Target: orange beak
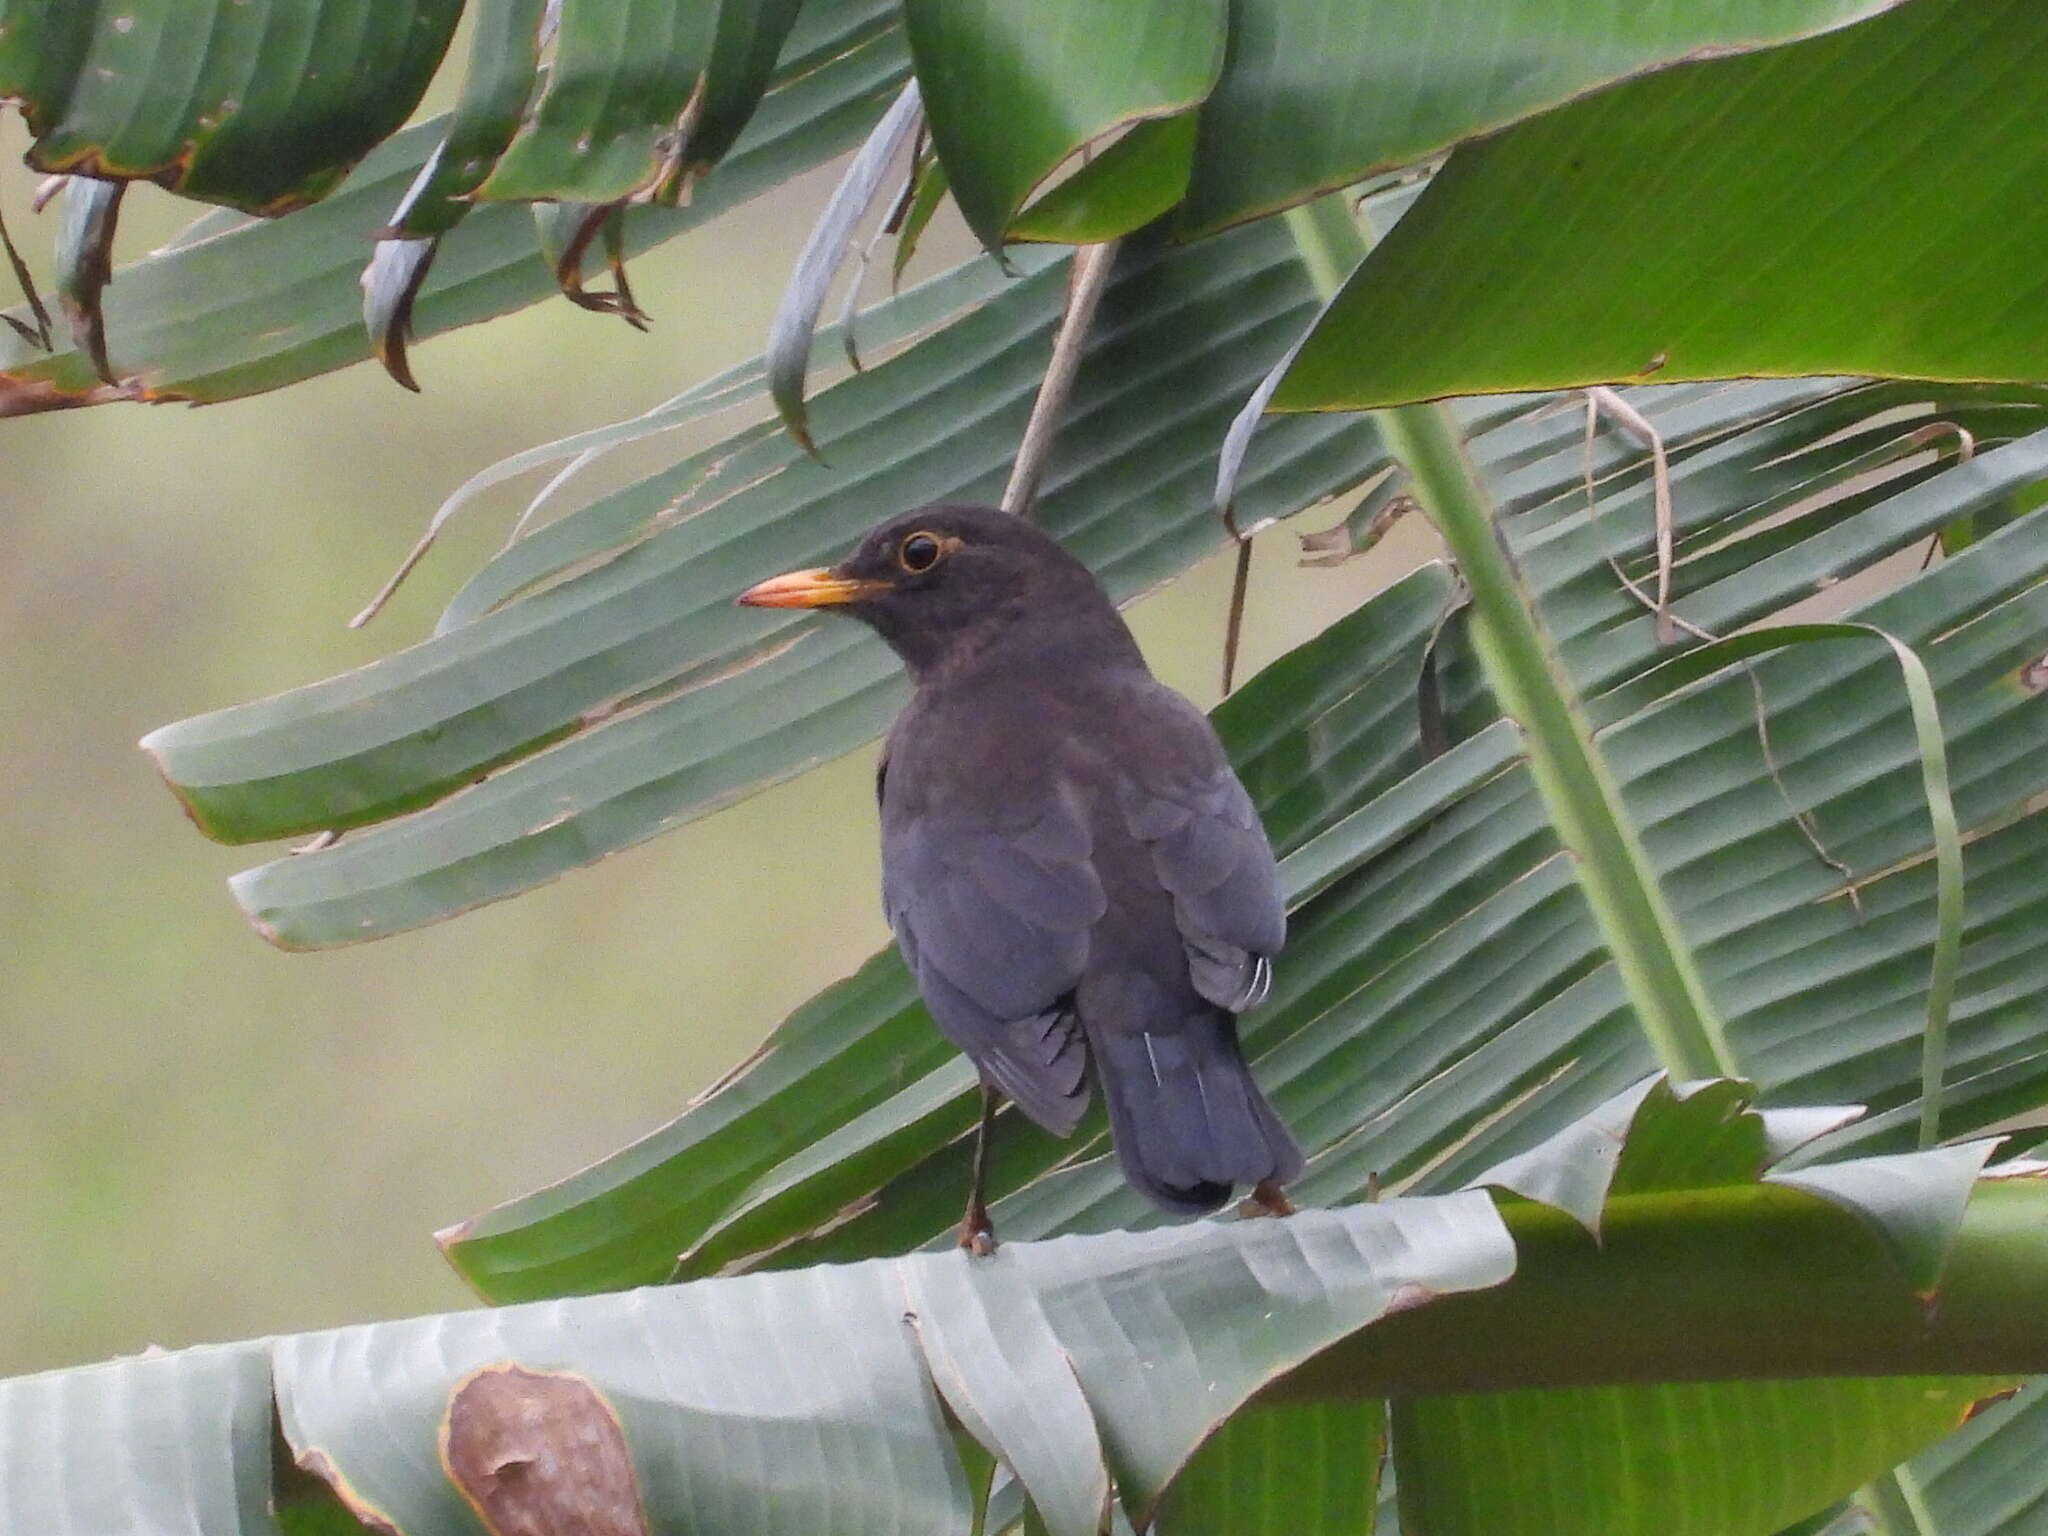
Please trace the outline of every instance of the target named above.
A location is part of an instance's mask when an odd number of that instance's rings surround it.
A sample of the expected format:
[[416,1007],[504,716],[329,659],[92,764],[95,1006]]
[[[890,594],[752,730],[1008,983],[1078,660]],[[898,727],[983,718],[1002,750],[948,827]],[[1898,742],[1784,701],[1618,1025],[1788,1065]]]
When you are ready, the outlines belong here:
[[809,608],[839,605],[876,595],[888,588],[888,582],[852,579],[839,575],[827,567],[789,572],[758,584],[739,595],[736,602],[748,606],[779,608]]

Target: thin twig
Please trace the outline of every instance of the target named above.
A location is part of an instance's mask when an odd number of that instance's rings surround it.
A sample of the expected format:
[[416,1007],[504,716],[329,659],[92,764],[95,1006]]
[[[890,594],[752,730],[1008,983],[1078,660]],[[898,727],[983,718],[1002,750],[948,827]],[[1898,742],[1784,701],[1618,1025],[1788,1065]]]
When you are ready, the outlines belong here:
[[1252,546],[1250,538],[1239,538],[1237,542],[1237,549],[1230,602],[1226,625],[1222,664],[1222,694],[1227,697],[1233,690],[1247,596]]
[[1226,621],[1222,674],[1222,693],[1226,696],[1232,692],[1248,590],[1251,542],[1256,535],[1277,523],[1277,518],[1265,518],[1246,529],[1238,524],[1234,506],[1224,505],[1220,515],[1226,531],[1237,546],[1232,593]]
[[[1661,590],[1663,605],[1660,610],[1660,597],[1648,593],[1624,568],[1620,560],[1606,544],[1599,524],[1597,492],[1592,460],[1592,445],[1595,422],[1595,406],[1588,392],[1588,431],[1584,440],[1583,481],[1587,499],[1588,529],[1613,575],[1643,608],[1659,615],[1661,644],[1664,624],[1684,631],[1699,640],[1711,642],[1719,637],[1691,623],[1670,610],[1668,604],[1668,580]],[[1668,572],[1659,573],[1668,578]]]
[[1849,866],[1832,855],[1821,838],[1810,812],[1802,810],[1795,802],[1775,758],[1769,734],[1766,697],[1760,675],[1752,663],[1744,660],[1742,668],[1750,683],[1753,695],[1757,735],[1766,768],[1795,824],[1817,857],[1842,877],[1844,889],[1859,922],[1865,917],[1858,878]]
[[1054,341],[1053,352],[1028,421],[1002,501],[1003,509],[1028,518],[1058,425],[1073,384],[1098,305],[1115,261],[1120,242],[1111,241],[1079,248],[1073,259],[1065,313]]
[[[1669,531],[1669,485],[1660,437],[1645,421],[1642,426],[1657,438],[1660,549],[1660,589],[1654,599],[1626,571],[1601,537],[1592,454],[1592,436],[1596,407],[1588,391],[1588,432],[1585,440],[1584,477],[1588,511],[1588,528],[1611,571],[1633,598],[1646,609],[1658,613],[1661,620],[1703,642],[1712,643],[1722,638],[1672,612],[1668,605],[1670,571],[1661,558],[1668,551],[1661,536]],[[1753,691],[1756,728],[1764,764],[1793,821],[1817,858],[1842,876],[1846,893],[1860,921],[1864,914],[1858,881],[1853,870],[1830,853],[1811,815],[1797,805],[1775,759],[1769,736],[1766,700],[1759,675],[1750,661],[1740,663]],[[1660,643],[1667,643],[1660,627]]]
[[1668,460],[1663,437],[1646,418],[1612,388],[1598,387],[1587,390],[1588,424],[1585,451],[1585,470],[1589,491],[1592,483],[1592,439],[1597,427],[1597,418],[1604,413],[1650,451],[1653,465],[1653,497],[1657,559],[1657,590],[1655,604],[1658,644],[1667,646],[1675,642],[1678,623],[1670,608],[1670,591],[1674,562],[1673,511]]

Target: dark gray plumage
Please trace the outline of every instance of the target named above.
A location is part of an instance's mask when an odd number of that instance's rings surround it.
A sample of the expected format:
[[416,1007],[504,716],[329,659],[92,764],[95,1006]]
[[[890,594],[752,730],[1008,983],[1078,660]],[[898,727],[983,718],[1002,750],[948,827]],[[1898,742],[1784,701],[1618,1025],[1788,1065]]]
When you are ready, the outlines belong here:
[[1262,999],[1286,931],[1271,851],[1255,812],[1204,715],[1151,676],[1124,623],[1087,568],[1027,522],[988,508],[936,506],[889,520],[839,566],[765,582],[742,600],[771,606],[837,606],[871,624],[905,661],[917,691],[890,733],[879,780],[886,915],[938,1027],[1029,1117],[1054,1134],[1071,1134],[1099,1083],[1127,1178],[1162,1207],[1188,1214],[1216,1209],[1237,1185],[1258,1186],[1271,1200],[1303,1167],[1299,1150],[1254,1083],[1237,1042],[1235,1015]]

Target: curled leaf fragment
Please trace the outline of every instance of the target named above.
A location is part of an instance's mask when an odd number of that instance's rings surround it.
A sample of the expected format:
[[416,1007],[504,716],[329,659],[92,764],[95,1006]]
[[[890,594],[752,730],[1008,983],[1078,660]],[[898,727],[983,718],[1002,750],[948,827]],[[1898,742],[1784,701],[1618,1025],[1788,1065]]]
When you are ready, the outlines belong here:
[[125,183],[84,176],[65,177],[62,190],[61,221],[56,250],[58,294],[76,345],[88,356],[96,376],[109,387],[118,384],[109,360],[102,301],[103,291],[113,276],[112,251]]

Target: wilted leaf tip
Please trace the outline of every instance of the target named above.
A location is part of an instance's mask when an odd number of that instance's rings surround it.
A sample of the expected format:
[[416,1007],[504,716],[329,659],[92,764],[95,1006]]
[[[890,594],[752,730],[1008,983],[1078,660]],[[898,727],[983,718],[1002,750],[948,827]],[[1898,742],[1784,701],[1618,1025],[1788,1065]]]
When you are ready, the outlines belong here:
[[1967,1423],[1983,1413],[2014,1398],[2021,1390],[2020,1386],[2014,1385],[1972,1400],[1965,1409],[1960,1422]]
[[83,390],[66,390],[50,379],[16,374],[0,373],[0,419],[120,401],[160,401],[187,397],[152,393],[133,380],[115,385],[97,384]]
[[181,785],[171,771],[163,749],[164,740],[176,727],[161,727],[140,738],[137,745],[150,759],[152,765],[174,797],[183,813],[203,835],[217,842],[229,841],[205,815],[201,805],[185,786]]

